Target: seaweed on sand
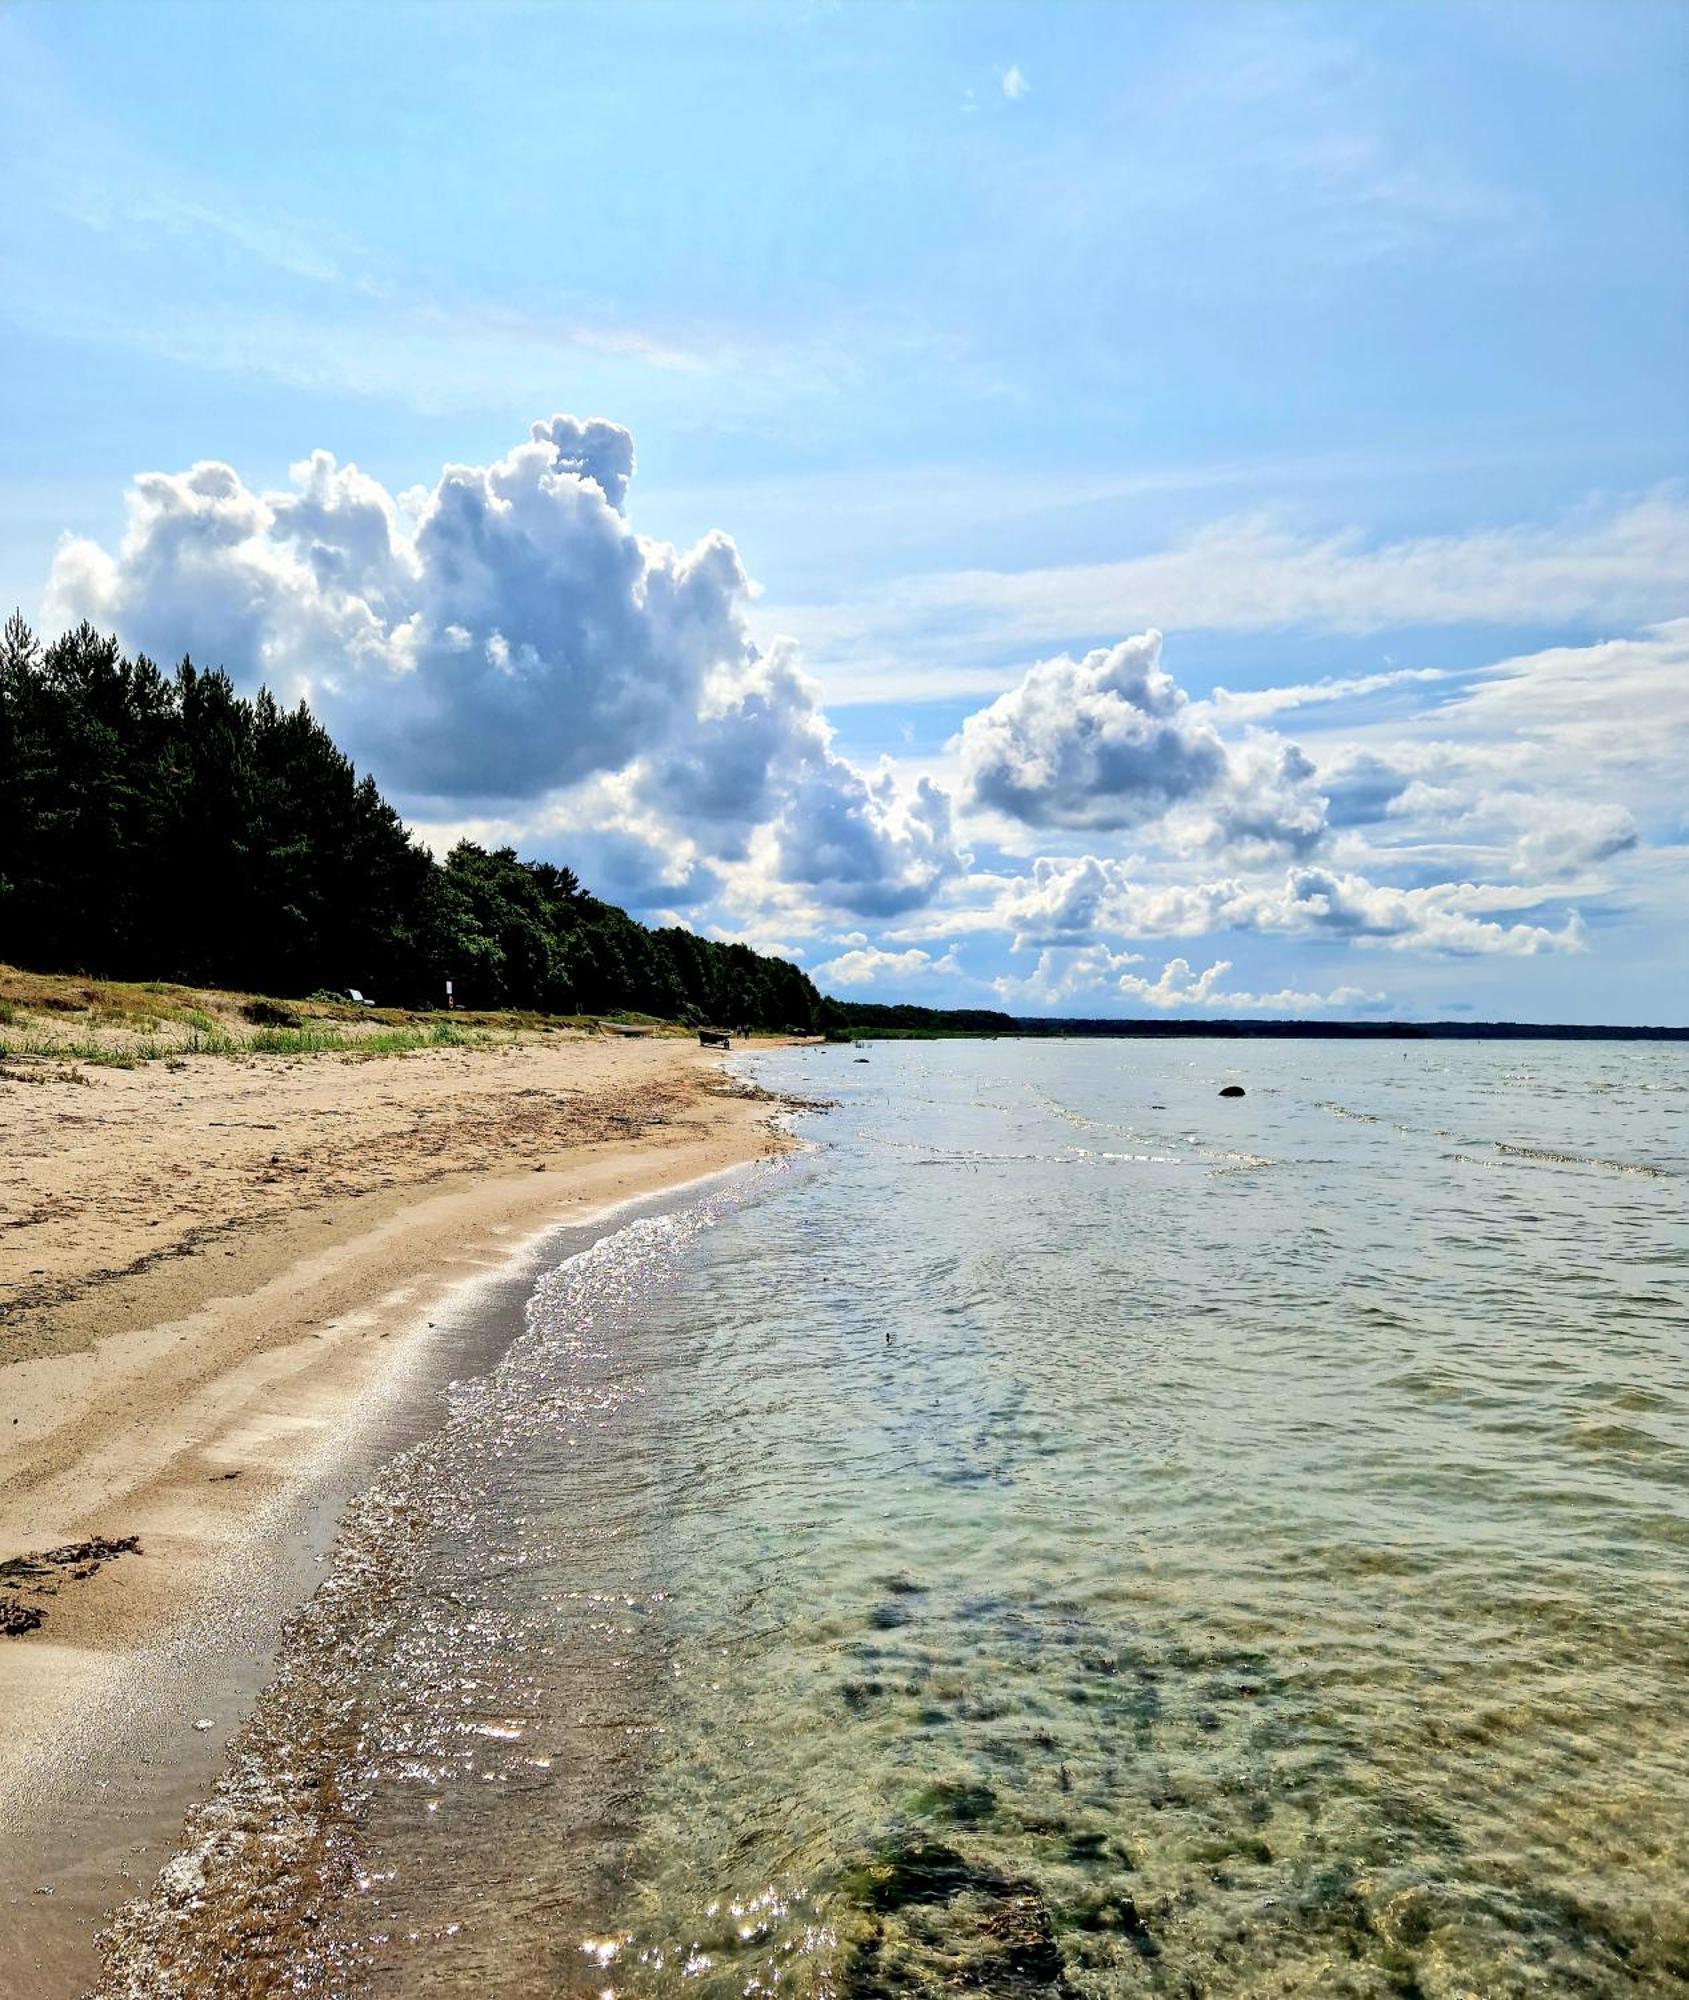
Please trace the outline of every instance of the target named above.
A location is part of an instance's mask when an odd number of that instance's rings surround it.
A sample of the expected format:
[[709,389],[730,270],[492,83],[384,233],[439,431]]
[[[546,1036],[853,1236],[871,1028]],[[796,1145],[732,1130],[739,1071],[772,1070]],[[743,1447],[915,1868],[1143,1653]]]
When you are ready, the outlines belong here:
[[36,1598],[55,1595],[61,1579],[84,1580],[94,1575],[103,1565],[122,1556],[141,1553],[139,1537],[133,1534],[114,1538],[97,1536],[46,1551],[27,1554],[0,1563],[0,1637],[22,1636],[40,1627],[46,1616],[44,1608],[13,1593],[20,1589]]

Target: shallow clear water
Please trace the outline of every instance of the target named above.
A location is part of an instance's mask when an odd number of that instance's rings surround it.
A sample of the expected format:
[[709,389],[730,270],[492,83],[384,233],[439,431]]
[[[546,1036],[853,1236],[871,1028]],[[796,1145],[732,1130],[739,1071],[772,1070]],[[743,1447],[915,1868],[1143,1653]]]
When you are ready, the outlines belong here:
[[[502,1369],[460,1392],[452,1425],[402,1461],[353,1519],[341,1579],[306,1618],[170,1933],[180,1954],[239,1872],[241,1923],[331,1990],[603,1993],[1552,1994],[1682,1991],[1689,1964],[1689,1050],[1643,1045],[1372,1046],[1323,1043],[900,1044],[756,1058],[760,1081],[837,1095],[836,1110],[800,1121],[814,1151],[611,1239],[543,1280]],[[287,1786],[312,1802],[291,1848],[275,1831]],[[252,1880],[288,1854],[286,1893]]]

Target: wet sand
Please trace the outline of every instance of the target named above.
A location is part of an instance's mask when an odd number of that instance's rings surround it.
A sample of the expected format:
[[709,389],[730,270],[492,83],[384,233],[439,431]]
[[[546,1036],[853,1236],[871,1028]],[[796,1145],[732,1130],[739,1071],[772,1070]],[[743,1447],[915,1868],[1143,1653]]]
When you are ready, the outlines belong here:
[[382,1459],[437,1420],[445,1383],[487,1365],[513,1330],[542,1249],[555,1255],[560,1232],[587,1241],[613,1211],[779,1149],[769,1100],[742,1093],[723,1076],[719,1058],[678,1041],[604,1041],[555,1037],[493,1050],[423,1052],[391,1058],[189,1063],[1,1086],[0,1241],[0,1567],[0,1597],[29,1630],[0,1639],[0,1903],[14,1948],[0,1963],[0,1994],[76,1992],[92,1974],[91,1935],[101,1913],[157,1863],[266,1671],[284,1614],[311,1592],[343,1501]]

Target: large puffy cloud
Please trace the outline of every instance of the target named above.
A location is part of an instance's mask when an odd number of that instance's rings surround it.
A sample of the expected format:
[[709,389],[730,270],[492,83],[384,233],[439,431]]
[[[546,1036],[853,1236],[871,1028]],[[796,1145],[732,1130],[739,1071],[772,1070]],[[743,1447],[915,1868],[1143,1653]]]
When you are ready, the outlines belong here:
[[413,534],[380,484],[322,451],[295,467],[292,494],[253,494],[229,466],[205,462],[180,475],[147,474],[133,484],[128,532],[115,558],[84,542],[60,550],[49,594],[54,610],[112,625],[131,643],[169,658],[186,649],[241,679],[308,695],[329,726],[402,791],[445,798],[528,797],[626,763],[694,716],[707,677],[742,667],[751,652],[741,616],[747,581],[731,541],[713,534],[685,553],[636,535],[621,510],[633,464],[630,434],[610,424],[555,417],[490,466],[449,465],[420,505]]
[[782,879],[811,887],[824,901],[864,916],[891,916],[926,903],[942,883],[961,871],[967,859],[956,851],[948,796],[927,777],[906,788],[889,767],[869,776],[831,754],[810,764],[796,784],[774,832]]
[[770,887],[804,890],[813,903],[863,916],[890,916],[922,905],[967,863],[956,845],[949,795],[926,776],[907,781],[888,764],[866,772],[835,752],[816,684],[804,673],[794,645],[778,640],[735,672],[712,675],[693,726],[642,767],[640,795],[729,860],[750,859],[753,878],[759,853],[772,872]]
[[1075,660],[1063,655],[1034,664],[1017,686],[965,720],[960,737],[961,756],[972,801],[1035,825],[1106,828],[1130,827],[1217,786],[1227,769],[1225,748],[1210,724],[1193,715],[1187,697],[1161,665],[1161,634],[1151,631]]
[[732,542],[713,534],[685,553],[635,535],[619,507],[626,480],[606,452],[555,446],[545,434],[488,467],[449,467],[422,512],[413,545],[418,581],[407,619],[389,624],[389,653],[380,672],[359,663],[323,676],[319,701],[381,767],[410,789],[443,794],[538,793],[628,762],[690,721],[709,675],[742,667],[749,656],[741,612],[747,581]]
[[635,453],[630,433],[613,423],[555,415],[489,466],[448,465],[433,488],[396,500],[376,481],[320,451],[295,467],[290,492],[257,494],[219,462],[134,481],[128,529],[115,555],[85,541],[66,542],[55,561],[48,610],[65,622],[85,615],[153,654],[226,665],[240,683],[307,697],[338,739],[432,822],[449,825],[490,816],[599,840],[623,880],[697,889],[704,859],[740,864],[758,843],[782,880],[855,912],[912,909],[959,868],[946,794],[926,780],[910,789],[885,772],[864,773],[834,751],[815,688],[789,642],[758,651],[744,623],[749,584],[732,541],[713,533],[685,552],[637,534],[625,512]]
[[[118,630],[127,643],[168,661],[188,649],[203,660],[226,665],[248,686],[264,679],[293,691],[300,683],[306,658],[378,650],[385,630],[367,601],[319,584],[317,571],[284,536],[275,536],[276,511],[264,498],[247,490],[232,467],[207,460],[180,474],[144,473],[133,481],[128,498],[129,527],[115,558],[92,542],[70,539],[60,544],[45,601],[47,618],[67,623],[83,617]],[[330,569],[346,561],[346,544],[388,532],[347,490],[356,468],[339,475],[323,453],[293,469],[301,494],[324,527],[321,566]],[[382,568],[393,551],[388,540],[380,550]]]
[[795,646],[776,639],[764,655],[752,655],[735,670],[719,670],[707,679],[689,729],[675,733],[646,761],[642,791],[684,824],[709,831],[719,852],[735,857],[743,853],[751,829],[771,818],[801,777],[837,762],[830,754],[831,732],[819,708],[819,689],[804,671]]
[[1198,810],[1175,812],[1167,830],[1176,844],[1183,834],[1190,843],[1248,860],[1287,854],[1305,855],[1318,846],[1326,835],[1329,802],[1318,784],[1317,768],[1298,745],[1261,732],[1252,732],[1239,744],[1228,748],[1225,776]]
[[1074,660],[1064,655],[1036,663],[1014,688],[965,720],[957,740],[967,801],[1032,826],[1102,831],[1144,826],[1165,816],[1178,843],[1259,854],[1308,852],[1326,831],[1326,802],[1314,786],[1315,768],[1298,747],[1264,731],[1251,730],[1236,744],[1222,739],[1205,708],[1191,702],[1162,664],[1162,635],[1150,631]]

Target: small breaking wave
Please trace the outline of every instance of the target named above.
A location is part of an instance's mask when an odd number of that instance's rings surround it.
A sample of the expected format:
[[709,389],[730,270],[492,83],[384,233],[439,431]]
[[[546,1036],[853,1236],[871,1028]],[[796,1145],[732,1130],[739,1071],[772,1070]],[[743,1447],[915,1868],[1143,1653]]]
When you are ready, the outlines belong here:
[[1524,1160],[1538,1164],[1594,1169],[1600,1171],[1664,1180],[1677,1177],[1670,1170],[1642,1162],[1616,1160],[1594,1155],[1573,1154],[1553,1149],[1528,1146],[1493,1140],[1494,1151],[1505,1157]]

